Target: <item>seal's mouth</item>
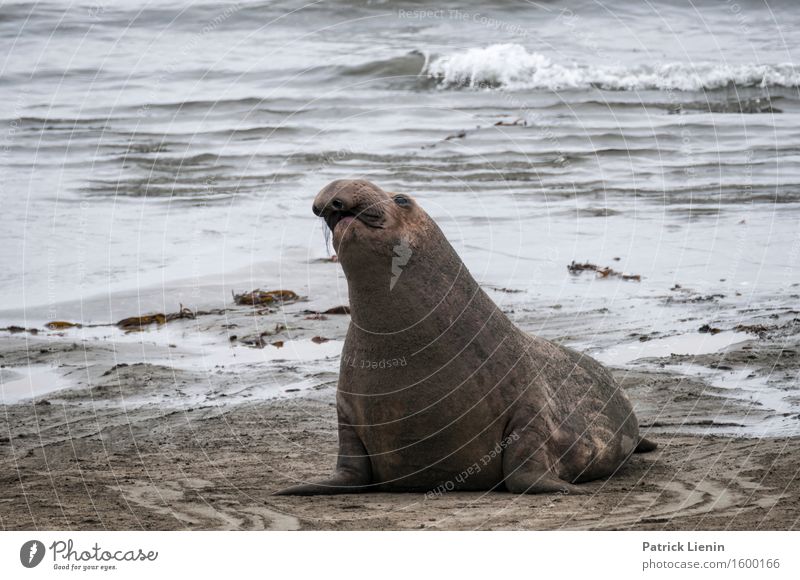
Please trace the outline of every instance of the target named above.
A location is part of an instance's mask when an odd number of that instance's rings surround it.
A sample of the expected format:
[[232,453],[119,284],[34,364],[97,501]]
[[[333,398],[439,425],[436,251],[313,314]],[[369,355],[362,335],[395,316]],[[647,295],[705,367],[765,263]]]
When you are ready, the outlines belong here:
[[337,225],[343,221],[346,225],[357,219],[359,221],[370,227],[378,229],[383,228],[382,221],[382,215],[378,213],[367,212],[362,210],[357,212],[347,211],[331,211],[325,216],[325,220],[331,232],[334,232]]
[[345,211],[332,211],[326,217],[325,215],[325,220],[331,232],[335,230],[337,224],[344,220],[348,222],[355,218],[355,214],[351,212]]

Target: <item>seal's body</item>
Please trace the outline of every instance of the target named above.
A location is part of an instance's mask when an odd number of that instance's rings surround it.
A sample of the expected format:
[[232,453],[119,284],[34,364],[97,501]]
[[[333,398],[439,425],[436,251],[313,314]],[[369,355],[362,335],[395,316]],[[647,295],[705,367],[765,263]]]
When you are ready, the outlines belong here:
[[581,491],[573,484],[613,474],[635,450],[646,451],[656,446],[639,436],[638,423],[626,396],[605,368],[591,358],[519,330],[477,284],[433,220],[409,196],[389,194],[369,182],[341,180],[328,185],[315,199],[314,212],[324,217],[333,232],[334,245],[348,281],[352,318],[343,350],[337,397],[340,448],[336,471],[329,480],[288,488],[282,494],[323,494],[371,491],[485,490],[504,487],[513,492]]

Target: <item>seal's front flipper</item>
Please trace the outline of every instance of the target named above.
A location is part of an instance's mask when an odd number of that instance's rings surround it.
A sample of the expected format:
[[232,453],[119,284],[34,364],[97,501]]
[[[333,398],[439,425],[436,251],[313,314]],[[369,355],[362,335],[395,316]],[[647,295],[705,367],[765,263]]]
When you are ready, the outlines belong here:
[[363,484],[358,474],[351,474],[341,471],[337,471],[331,478],[311,483],[292,486],[276,492],[272,495],[330,495],[339,494],[362,493],[368,490],[368,485]]
[[637,445],[634,450],[634,453],[646,453],[654,450],[658,447],[657,443],[651,441],[641,436]]
[[339,451],[336,469],[334,475],[326,480],[293,486],[273,493],[275,495],[326,495],[370,492],[370,485],[372,481],[371,465],[365,447],[351,426],[340,423],[339,430]]

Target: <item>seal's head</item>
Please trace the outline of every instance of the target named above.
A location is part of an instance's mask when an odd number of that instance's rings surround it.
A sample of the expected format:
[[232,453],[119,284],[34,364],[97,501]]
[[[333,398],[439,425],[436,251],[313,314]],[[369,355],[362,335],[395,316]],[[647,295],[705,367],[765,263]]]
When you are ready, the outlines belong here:
[[480,290],[434,220],[409,195],[387,192],[366,180],[337,180],[325,187],[315,198],[313,208],[315,214],[324,218],[333,235],[334,247],[347,280],[353,322],[360,328],[372,332],[396,332],[408,328],[421,328],[420,321],[426,320],[431,333],[449,324],[451,302],[474,304],[473,296]]
[[388,193],[367,180],[336,180],[328,185],[315,197],[312,211],[325,220],[333,235],[334,248],[346,273],[350,269],[348,263],[380,260],[395,253],[398,245],[411,245],[416,232],[430,219],[409,195]]

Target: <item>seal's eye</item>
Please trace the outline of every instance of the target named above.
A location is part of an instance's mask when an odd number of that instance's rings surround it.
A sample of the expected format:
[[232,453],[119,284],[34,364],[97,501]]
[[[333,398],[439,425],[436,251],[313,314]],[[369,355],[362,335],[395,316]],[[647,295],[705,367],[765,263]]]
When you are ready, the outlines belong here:
[[396,204],[402,207],[406,207],[411,205],[411,204],[410,200],[406,197],[401,195],[398,195],[393,198]]

